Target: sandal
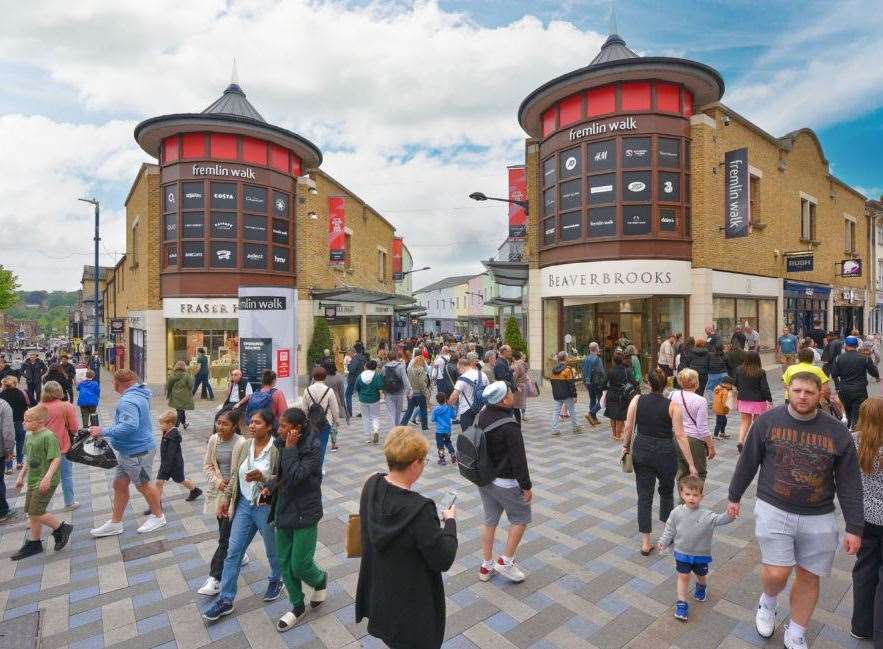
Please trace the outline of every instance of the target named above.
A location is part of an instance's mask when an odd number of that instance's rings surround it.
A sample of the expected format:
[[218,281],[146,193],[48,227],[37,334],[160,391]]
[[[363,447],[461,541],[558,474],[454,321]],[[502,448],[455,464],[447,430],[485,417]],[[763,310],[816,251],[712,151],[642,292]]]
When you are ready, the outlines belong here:
[[306,607],[302,604],[298,608],[283,614],[276,623],[276,630],[281,633],[291,629],[306,615]]

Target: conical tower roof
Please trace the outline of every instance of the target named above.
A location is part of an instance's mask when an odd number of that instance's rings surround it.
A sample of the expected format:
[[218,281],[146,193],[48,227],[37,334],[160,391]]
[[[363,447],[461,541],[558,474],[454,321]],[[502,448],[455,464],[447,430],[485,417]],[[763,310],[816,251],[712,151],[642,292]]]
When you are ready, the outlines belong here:
[[266,123],[264,119],[247,99],[245,93],[237,82],[234,81],[227,87],[222,95],[210,105],[201,112],[204,114],[216,114],[233,115],[247,118],[261,122]]
[[602,46],[600,51],[589,65],[593,65],[615,61],[634,58],[638,58],[637,54],[626,46],[624,39],[617,34],[611,34]]

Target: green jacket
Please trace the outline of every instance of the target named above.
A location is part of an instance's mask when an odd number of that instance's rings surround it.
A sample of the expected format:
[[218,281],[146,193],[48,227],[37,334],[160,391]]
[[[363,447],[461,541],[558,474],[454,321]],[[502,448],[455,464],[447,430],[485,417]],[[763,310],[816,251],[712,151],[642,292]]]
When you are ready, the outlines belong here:
[[186,370],[174,370],[167,380],[166,385],[166,395],[169,403],[169,407],[179,410],[193,410],[195,407],[192,393],[193,383],[193,379]]
[[[360,403],[377,403],[380,399],[380,394],[383,388],[383,374],[378,370],[365,370],[359,376],[356,382],[355,387]],[[373,378],[369,378],[367,382],[364,380],[369,372],[373,372]]]

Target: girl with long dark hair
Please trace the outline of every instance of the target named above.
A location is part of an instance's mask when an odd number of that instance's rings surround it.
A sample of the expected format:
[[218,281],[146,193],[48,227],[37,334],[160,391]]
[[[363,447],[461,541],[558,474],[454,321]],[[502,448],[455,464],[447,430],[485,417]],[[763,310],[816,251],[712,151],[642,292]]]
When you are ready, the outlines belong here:
[[735,378],[738,391],[738,398],[737,407],[740,414],[740,427],[737,448],[740,453],[750,426],[757,417],[767,411],[772,406],[772,397],[765,370],[762,366],[759,354],[754,351],[748,351],[743,354],[742,365],[737,368]]

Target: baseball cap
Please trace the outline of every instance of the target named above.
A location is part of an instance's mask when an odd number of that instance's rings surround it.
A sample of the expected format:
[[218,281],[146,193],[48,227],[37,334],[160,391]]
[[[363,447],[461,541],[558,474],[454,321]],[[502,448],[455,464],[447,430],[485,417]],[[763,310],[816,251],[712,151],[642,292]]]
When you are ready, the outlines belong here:
[[503,400],[507,394],[508,388],[506,383],[502,381],[495,381],[489,385],[483,390],[482,395],[486,402],[492,405],[496,404]]
[[859,338],[855,336],[847,336],[845,339],[845,344],[848,346],[857,347],[860,343]]

